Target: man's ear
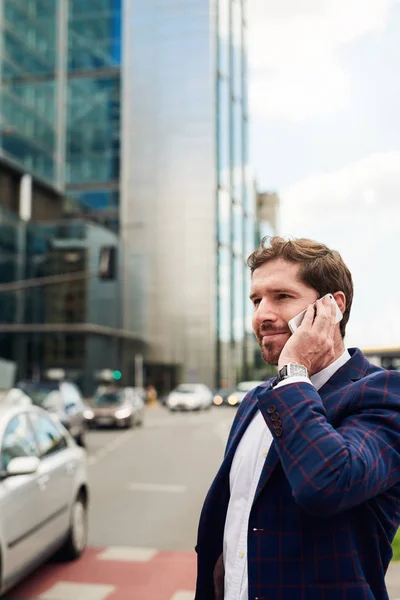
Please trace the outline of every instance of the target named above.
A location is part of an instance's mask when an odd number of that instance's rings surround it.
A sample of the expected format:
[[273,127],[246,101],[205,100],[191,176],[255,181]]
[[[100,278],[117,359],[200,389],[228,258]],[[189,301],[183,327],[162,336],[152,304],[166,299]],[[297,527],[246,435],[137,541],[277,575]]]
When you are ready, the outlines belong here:
[[344,293],[340,291],[339,291],[332,294],[342,314],[344,314],[346,307],[346,298]]

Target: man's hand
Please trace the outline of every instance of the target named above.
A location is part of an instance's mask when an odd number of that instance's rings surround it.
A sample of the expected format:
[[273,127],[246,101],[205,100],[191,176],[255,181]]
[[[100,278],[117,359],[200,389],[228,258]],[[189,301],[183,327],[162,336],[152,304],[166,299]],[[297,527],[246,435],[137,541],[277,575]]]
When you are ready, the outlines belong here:
[[282,350],[278,363],[278,369],[280,369],[286,364],[293,362],[304,365],[307,368],[309,376],[320,371],[331,363],[335,359],[334,341],[336,308],[328,296],[322,300],[317,300],[314,310],[314,305],[309,305],[301,325],[289,339]]

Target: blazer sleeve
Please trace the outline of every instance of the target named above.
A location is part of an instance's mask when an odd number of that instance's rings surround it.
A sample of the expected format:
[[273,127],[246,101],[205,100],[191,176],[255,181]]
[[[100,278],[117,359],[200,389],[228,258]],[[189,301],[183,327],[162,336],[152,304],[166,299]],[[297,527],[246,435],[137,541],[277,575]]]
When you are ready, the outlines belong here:
[[352,508],[380,494],[400,481],[400,373],[387,371],[379,371],[354,384],[356,388],[350,392],[343,389],[343,396],[337,395],[343,417],[336,429],[328,421],[325,409],[317,390],[307,383],[296,383],[257,394],[260,409],[275,440],[275,446],[285,473],[290,484],[295,501],[311,514],[327,517]]

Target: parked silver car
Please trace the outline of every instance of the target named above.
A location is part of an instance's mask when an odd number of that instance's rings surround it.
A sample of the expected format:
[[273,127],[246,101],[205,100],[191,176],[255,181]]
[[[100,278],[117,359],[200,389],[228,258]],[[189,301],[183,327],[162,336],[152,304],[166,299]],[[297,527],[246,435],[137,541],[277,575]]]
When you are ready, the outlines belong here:
[[79,447],[61,424],[54,421],[46,411],[36,406],[14,406],[2,404],[0,408],[0,549],[1,555],[0,568],[0,594],[11,588],[30,572],[56,552],[66,559],[77,559],[85,549],[87,542],[88,489],[85,451]]
[[67,381],[58,381],[42,382],[24,381],[18,383],[18,387],[27,395],[29,396],[34,404],[45,409],[58,418],[71,435],[79,445],[85,446],[86,421],[84,417],[84,412],[85,408],[82,396],[78,388],[74,383]]

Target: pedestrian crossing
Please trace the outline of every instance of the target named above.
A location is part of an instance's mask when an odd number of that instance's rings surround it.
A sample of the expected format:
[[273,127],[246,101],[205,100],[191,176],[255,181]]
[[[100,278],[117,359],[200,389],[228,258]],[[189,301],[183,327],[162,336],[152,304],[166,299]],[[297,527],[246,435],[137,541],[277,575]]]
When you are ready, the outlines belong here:
[[69,563],[61,563],[51,562],[40,569],[6,596],[7,600],[147,600],[193,600],[196,571],[196,557],[194,552],[159,551],[151,548],[117,547],[111,546],[103,548],[88,548],[79,560]]

